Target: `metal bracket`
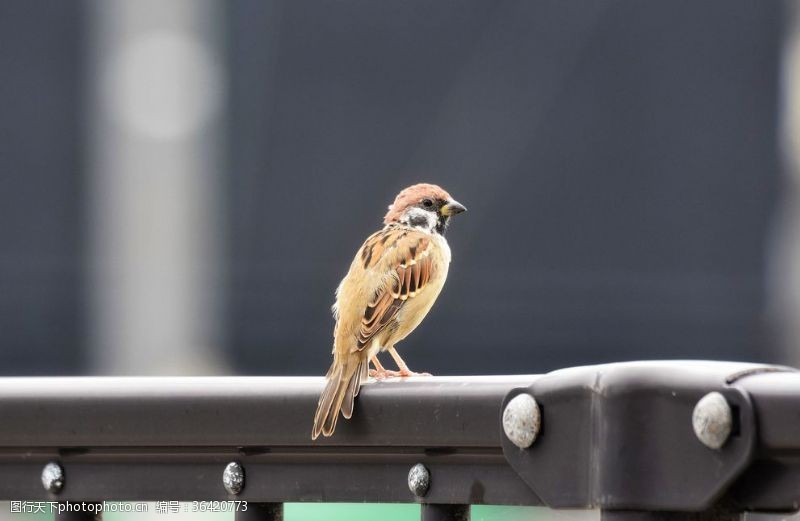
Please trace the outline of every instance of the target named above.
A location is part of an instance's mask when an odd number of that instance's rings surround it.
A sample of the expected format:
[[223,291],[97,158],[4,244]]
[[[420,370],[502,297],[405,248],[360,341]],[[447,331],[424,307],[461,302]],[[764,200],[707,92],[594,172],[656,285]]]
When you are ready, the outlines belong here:
[[[750,398],[740,387],[726,385],[726,376],[743,366],[723,363],[693,363],[643,362],[595,366],[557,371],[537,380],[531,386],[510,391],[503,402],[503,410],[511,399],[522,393],[532,394],[541,409],[541,429],[536,440],[529,448],[520,449],[503,435],[502,448],[507,461],[547,506],[555,508],[599,508],[617,510],[696,511],[708,510],[753,460],[756,435],[754,411]],[[692,416],[697,402],[710,391],[720,392],[731,408],[733,418],[731,435],[720,449],[712,449],[700,442],[693,429]]]

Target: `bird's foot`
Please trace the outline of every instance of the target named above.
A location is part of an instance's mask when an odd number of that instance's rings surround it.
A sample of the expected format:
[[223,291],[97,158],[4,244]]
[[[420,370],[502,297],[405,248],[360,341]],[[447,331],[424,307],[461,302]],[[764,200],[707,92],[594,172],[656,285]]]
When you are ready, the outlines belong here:
[[393,377],[398,376],[397,371],[393,371],[384,369],[371,369],[369,372],[369,376],[379,381],[382,380]]
[[433,376],[429,373],[425,372],[420,373],[408,370],[399,370],[397,371],[384,369],[382,370],[371,369],[369,372],[369,376],[378,380],[382,380],[395,377],[427,376]]

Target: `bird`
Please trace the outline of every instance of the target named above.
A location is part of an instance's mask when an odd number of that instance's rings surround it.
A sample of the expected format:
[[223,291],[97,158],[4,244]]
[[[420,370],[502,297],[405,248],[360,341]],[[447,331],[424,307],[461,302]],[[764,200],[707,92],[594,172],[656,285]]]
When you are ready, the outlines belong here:
[[[384,217],[384,227],[367,238],[356,254],[347,273],[337,288],[335,302],[332,308],[335,321],[332,363],[326,375],[326,383],[318,402],[312,430],[312,440],[333,435],[340,414],[347,419],[351,419],[355,399],[362,385],[370,376],[379,379],[430,374],[412,372],[394,347],[415,329],[427,315],[443,288],[451,259],[451,251],[445,236],[451,217],[466,211],[465,206],[455,200],[441,187],[427,183],[419,183],[406,188],[397,195]],[[399,371],[387,370],[377,358],[378,352],[388,351],[398,367]]]

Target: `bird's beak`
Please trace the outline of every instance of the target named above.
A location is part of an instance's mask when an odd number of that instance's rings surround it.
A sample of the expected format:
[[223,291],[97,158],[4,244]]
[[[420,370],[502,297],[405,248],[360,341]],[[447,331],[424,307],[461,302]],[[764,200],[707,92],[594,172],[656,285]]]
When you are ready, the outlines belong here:
[[454,215],[467,211],[466,207],[454,200],[450,200],[445,204],[441,207],[440,212],[443,215],[448,217]]

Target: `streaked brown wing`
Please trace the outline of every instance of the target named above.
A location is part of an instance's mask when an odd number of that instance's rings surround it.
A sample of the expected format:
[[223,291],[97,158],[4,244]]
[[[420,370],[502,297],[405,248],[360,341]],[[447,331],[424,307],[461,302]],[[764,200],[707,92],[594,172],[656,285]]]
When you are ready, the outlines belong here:
[[423,233],[401,228],[389,228],[370,237],[365,244],[362,251],[362,259],[365,268],[373,267],[382,259],[388,260],[386,283],[375,292],[364,313],[357,337],[357,349],[361,350],[370,343],[373,337],[387,326],[394,318],[407,300],[416,296],[425,288],[430,279],[433,266],[430,254],[431,242],[430,237]]

